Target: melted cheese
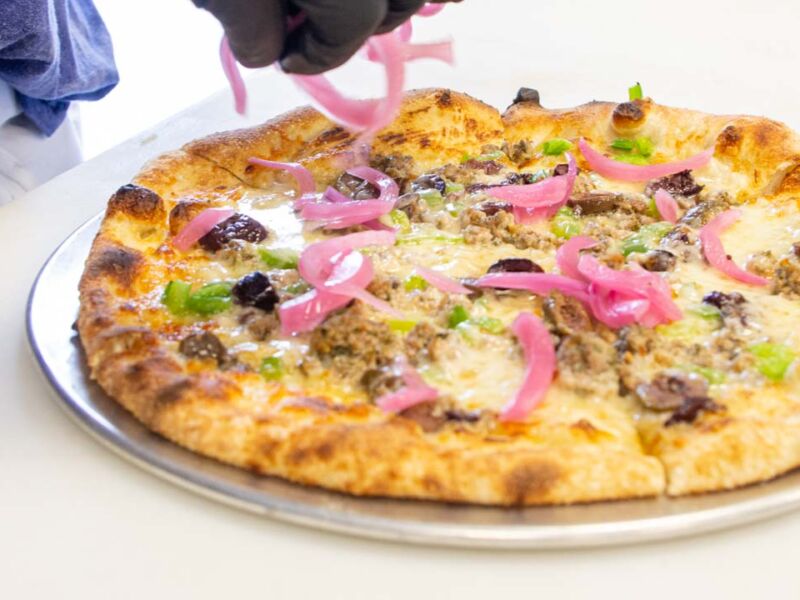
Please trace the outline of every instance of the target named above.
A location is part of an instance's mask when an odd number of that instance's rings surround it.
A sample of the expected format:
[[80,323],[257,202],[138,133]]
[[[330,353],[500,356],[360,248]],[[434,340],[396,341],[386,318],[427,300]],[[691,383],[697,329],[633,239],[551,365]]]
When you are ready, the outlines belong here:
[[[421,374],[432,385],[465,409],[500,409],[513,398],[524,377],[525,366],[519,346],[508,331],[499,335],[482,332],[474,325],[466,325],[449,335],[448,350],[442,359],[420,367]],[[753,326],[748,333],[754,341],[768,340],[800,349],[800,303],[773,294],[767,289],[743,285],[699,262],[679,262],[675,271],[666,275],[679,305],[688,315],[709,291],[741,291],[752,306]],[[451,277],[480,277],[492,263],[507,257],[528,257],[550,272],[555,268],[554,252],[532,249],[521,250],[506,244],[484,246],[423,240],[418,243],[364,250],[371,256],[378,274],[403,280],[418,265],[432,268]],[[306,375],[291,366],[300,364],[308,354],[309,335],[257,342],[232,312],[214,316],[213,327],[242,362],[257,368],[264,356],[281,356],[289,367],[285,385],[295,389],[327,394],[343,402],[364,401],[364,391],[331,373]],[[742,206],[743,219],[723,234],[724,246],[738,264],[744,265],[755,253],[771,250],[776,256],[784,255],[795,241],[800,241],[800,217],[794,205],[777,206],[761,201]],[[604,436],[629,442],[636,436],[629,418],[630,400],[621,399],[613,392],[603,397],[575,394],[556,381],[533,418],[549,422],[571,422],[583,418],[595,423],[604,423]],[[309,244],[328,236],[301,222],[290,205],[294,195],[291,188],[278,184],[268,192],[246,188],[237,195],[237,209],[261,221],[271,232],[263,247],[301,250]],[[540,299],[520,292],[507,295],[488,295],[476,302],[455,298],[449,304],[467,303],[471,317],[492,317],[508,328],[521,310],[540,314]],[[258,261],[256,249],[251,247],[248,258],[234,263],[195,257],[189,279],[197,282],[235,279],[265,266]],[[709,190],[741,189],[743,179],[715,160],[697,174],[697,180]],[[618,183],[591,173],[591,178],[599,189],[642,194],[644,183]],[[420,301],[410,298],[399,307],[409,318],[434,321],[442,316],[425,312]],[[792,371],[784,385],[776,386],[797,402],[798,374]],[[764,386],[763,379],[733,378],[721,388],[724,393],[731,386]],[[701,329],[694,333],[697,343],[709,344],[715,332]],[[128,234],[138,238],[134,247],[151,246],[142,232]],[[419,234],[435,232],[431,226],[414,224],[414,231]],[[429,292],[431,305],[448,300]],[[158,293],[148,299],[153,310],[159,307]],[[538,223],[535,228],[544,231],[549,223]],[[387,318],[374,312],[375,320]],[[647,369],[663,368],[652,364]]]

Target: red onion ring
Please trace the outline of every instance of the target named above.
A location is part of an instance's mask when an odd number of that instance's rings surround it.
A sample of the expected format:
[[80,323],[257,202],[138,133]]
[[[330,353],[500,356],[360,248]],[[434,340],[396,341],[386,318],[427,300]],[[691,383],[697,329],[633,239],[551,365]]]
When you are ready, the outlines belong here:
[[686,170],[693,170],[701,168],[708,164],[714,153],[713,147],[681,161],[644,166],[625,163],[617,161],[606,156],[591,147],[582,137],[577,144],[592,170],[605,177],[626,181],[647,181],[671,175]]
[[469,295],[472,291],[450,278],[430,269],[416,265],[413,270],[428,283],[441,291],[449,293]]
[[424,17],[431,17],[436,15],[442,11],[446,6],[442,3],[428,3],[421,7],[417,13],[417,16]]
[[278,311],[281,324],[281,331],[283,335],[289,335],[311,331],[323,322],[329,313],[346,305],[353,299],[347,296],[323,292],[315,289],[303,295],[280,304]]
[[397,391],[383,395],[376,400],[376,405],[386,412],[392,412],[396,413],[421,403],[434,400],[438,397],[438,391],[425,383],[417,372],[403,360],[401,364],[404,387]]
[[247,104],[247,90],[236,60],[231,50],[227,36],[223,35],[220,45],[220,57],[224,73],[228,81],[234,96],[235,109],[238,114],[245,115]]
[[267,168],[282,170],[286,171],[292,175],[296,181],[299,189],[299,194],[295,202],[295,208],[316,200],[316,184],[310,171],[299,163],[271,161],[255,157],[249,157],[248,162],[252,164]]
[[341,229],[361,224],[374,229],[386,229],[377,219],[393,210],[399,194],[399,188],[396,182],[389,176],[377,170],[364,166],[349,168],[348,173],[365,180],[379,188],[380,194],[377,199],[361,200],[354,200],[346,196],[334,188],[330,187],[322,194],[322,202],[307,202],[300,208],[300,215],[303,219],[317,222],[326,229]]
[[298,270],[303,279],[313,286],[314,290],[282,304],[279,308],[282,333],[286,335],[310,331],[320,324],[330,312],[342,307],[355,298],[400,319],[403,315],[386,303],[365,290],[375,274],[371,261],[360,253],[353,251],[357,248],[376,245],[392,245],[397,235],[393,232],[366,231],[339,237],[310,245],[302,252],[298,265]]
[[503,408],[500,417],[502,421],[520,421],[525,419],[543,400],[554,378],[556,367],[556,356],[553,341],[547,328],[542,321],[530,313],[523,312],[516,317],[511,329],[522,347],[526,364],[526,370],[524,380],[512,401]]
[[677,222],[678,218],[678,212],[679,208],[677,202],[670,193],[663,189],[660,189],[656,191],[654,198],[655,204],[661,218],[673,224]]
[[565,175],[550,177],[537,183],[525,185],[497,186],[487,188],[488,194],[512,204],[515,217],[518,222],[525,224],[554,216],[559,209],[566,204],[573,191],[578,169],[574,156],[570,153],[565,153],[569,169]]
[[483,276],[476,281],[476,286],[483,287],[525,290],[538,295],[546,295],[555,290],[584,302],[588,302],[587,283],[566,276],[548,273],[492,273]]
[[769,280],[739,267],[733,262],[724,249],[720,236],[723,231],[738,221],[742,213],[737,209],[731,209],[717,216],[701,229],[699,236],[705,257],[711,266],[732,278],[752,285],[763,286],[769,284]]
[[556,261],[563,275],[579,280],[583,278],[578,269],[578,263],[580,256],[580,251],[594,246],[598,243],[592,237],[578,235],[573,237],[562,245],[556,252]]

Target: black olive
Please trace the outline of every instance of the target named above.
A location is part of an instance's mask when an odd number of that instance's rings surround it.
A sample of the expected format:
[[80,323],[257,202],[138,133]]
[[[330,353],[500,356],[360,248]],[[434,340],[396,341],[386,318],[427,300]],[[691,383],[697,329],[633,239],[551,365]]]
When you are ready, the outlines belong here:
[[279,301],[279,297],[267,276],[259,272],[254,272],[245,276],[235,284],[232,290],[233,297],[237,303],[246,306],[253,306],[267,312],[272,312],[275,306]]
[[688,198],[697,195],[703,190],[704,186],[696,183],[690,171],[686,170],[681,172],[654,180],[650,181],[646,186],[645,193],[650,196],[654,195],[657,190],[662,189],[674,195],[680,195]]
[[188,358],[213,359],[221,366],[227,364],[230,359],[226,347],[214,334],[207,332],[200,334],[193,334],[188,336],[181,341],[179,345],[179,352]]
[[490,201],[487,201],[476,205],[476,208],[488,216],[492,216],[502,211],[510,212],[512,210],[512,206],[510,204],[506,203]]
[[264,240],[267,236],[267,232],[263,225],[254,219],[244,214],[236,214],[218,224],[199,240],[199,244],[208,251],[215,252],[221,249],[232,240],[241,240],[256,243]]
[[715,402],[707,396],[698,396],[696,397],[689,397],[685,398],[680,406],[676,409],[665,423],[665,426],[669,427],[681,423],[690,423],[694,422],[701,412],[719,412],[725,410],[723,406]]
[[530,259],[522,258],[506,258],[498,261],[491,265],[487,272],[490,273],[515,272],[529,273],[534,272],[539,273],[543,273],[544,271],[541,267]]
[[704,296],[702,301],[719,309],[723,316],[740,316],[745,310],[744,306],[747,302],[746,298],[739,292],[726,293],[718,291],[712,291]]
[[437,190],[443,195],[446,193],[446,181],[441,177],[437,175],[428,175],[424,175],[418,178],[411,183],[411,190],[415,192],[426,190]]

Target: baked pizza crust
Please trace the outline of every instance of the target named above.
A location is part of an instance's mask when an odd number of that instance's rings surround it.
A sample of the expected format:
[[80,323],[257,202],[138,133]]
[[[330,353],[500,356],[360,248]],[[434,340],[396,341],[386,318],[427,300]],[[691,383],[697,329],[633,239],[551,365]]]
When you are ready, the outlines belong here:
[[[111,198],[80,284],[81,305],[78,326],[92,376],[104,389],[149,428],[190,450],[258,473],[354,494],[502,505],[558,504],[719,490],[768,479],[800,465],[800,434],[788,399],[786,413],[758,423],[732,413],[710,414],[692,425],[636,430],[631,419],[629,438],[619,439],[577,421],[568,427],[568,444],[536,443],[507,425],[496,424],[490,435],[459,426],[428,434],[415,422],[366,404],[340,406],[322,397],[294,395],[253,373],[199,369],[178,359],[155,333],[140,325],[136,297],[175,273],[167,246],[168,214],[176,198],[190,193],[213,200],[215,194],[239,187],[264,188],[283,173],[251,167],[249,156],[299,162],[313,170],[320,187],[332,182],[341,170],[341,156],[350,150],[353,137],[312,109],[304,107],[252,129],[217,134],[189,144],[148,164],[134,180],[139,187],[125,186]],[[532,102],[517,103],[504,114],[468,96],[447,90],[423,90],[409,93],[397,121],[377,136],[372,154],[411,155],[415,174],[494,144],[582,136],[590,140],[616,134],[668,132],[668,139],[659,139],[660,161],[685,156],[715,144],[716,156],[738,184],[734,192],[744,200],[761,195],[792,198],[800,192],[800,144],[796,135],[780,123],[752,117],[718,116],[659,106],[647,100],[619,105],[595,102],[569,110],[548,110]]]

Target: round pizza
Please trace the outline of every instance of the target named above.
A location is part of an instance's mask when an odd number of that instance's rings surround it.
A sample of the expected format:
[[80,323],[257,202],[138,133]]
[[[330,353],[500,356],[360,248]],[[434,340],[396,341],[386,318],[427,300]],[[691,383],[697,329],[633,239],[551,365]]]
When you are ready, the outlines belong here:
[[800,137],[780,123],[757,117],[712,115],[657,105],[635,88],[623,103],[594,102],[563,111],[542,108],[537,91],[523,88],[505,113],[461,93],[437,88],[407,93],[397,119],[377,134],[366,156],[353,135],[310,107],[293,111],[256,128],[216,134],[156,159],[111,197],[81,280],[79,330],[92,377],[149,429],[195,452],[267,476],[357,495],[499,505],[559,504],[716,491],[770,479],[800,465],[800,377],[793,365],[800,345]]

